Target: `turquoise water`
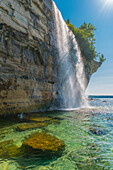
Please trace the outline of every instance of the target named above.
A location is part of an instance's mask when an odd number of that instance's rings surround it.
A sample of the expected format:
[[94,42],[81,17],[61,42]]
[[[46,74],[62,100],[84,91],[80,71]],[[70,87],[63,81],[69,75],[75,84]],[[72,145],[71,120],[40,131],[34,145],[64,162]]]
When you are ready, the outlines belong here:
[[[23,169],[31,170],[69,170],[82,169],[88,170],[113,169],[113,99],[101,99],[95,99],[90,101],[91,108],[85,109],[80,109],[72,111],[58,111],[41,113],[29,114],[18,115],[10,117],[1,117],[0,120],[0,170],[25,170]],[[65,145],[65,149],[61,151],[59,155],[52,152],[35,150],[36,151],[28,151],[20,150],[19,155],[18,152],[25,140],[29,138],[30,135],[37,132],[44,132],[64,141]],[[22,127],[27,124],[27,128],[29,123],[40,123],[40,127],[31,128],[27,129],[19,130],[18,127]]]

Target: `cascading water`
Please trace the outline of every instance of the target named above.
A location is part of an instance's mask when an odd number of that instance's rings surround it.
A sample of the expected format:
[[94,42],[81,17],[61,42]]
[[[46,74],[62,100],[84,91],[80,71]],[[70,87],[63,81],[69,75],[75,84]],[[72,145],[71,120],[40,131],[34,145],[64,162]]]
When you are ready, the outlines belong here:
[[85,90],[85,76],[84,65],[82,61],[81,53],[74,35],[73,34],[69,29],[65,23],[60,12],[57,8],[54,2],[53,3],[54,23],[55,27],[56,41],[56,46],[58,50],[58,56],[59,54],[58,63],[58,83],[57,85],[60,102],[60,107],[67,108],[87,107],[88,104],[87,99],[84,92]]

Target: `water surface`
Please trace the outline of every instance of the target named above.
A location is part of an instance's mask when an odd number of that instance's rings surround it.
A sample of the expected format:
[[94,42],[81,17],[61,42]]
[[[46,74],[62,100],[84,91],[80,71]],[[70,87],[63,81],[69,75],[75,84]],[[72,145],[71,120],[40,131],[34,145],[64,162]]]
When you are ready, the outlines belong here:
[[[58,111],[41,113],[29,114],[18,115],[10,117],[1,117],[0,122],[0,170],[17,170],[24,169],[31,170],[29,169],[38,170],[48,169],[53,170],[64,170],[71,169],[69,170],[82,169],[87,169],[85,170],[94,169],[113,169],[113,99],[107,99],[99,98],[89,101],[93,108],[86,109],[80,109],[73,111]],[[49,134],[58,138],[59,139],[63,140],[65,144],[65,148],[60,154],[56,155],[46,152],[39,152],[39,151],[27,153],[22,150],[18,153],[18,149],[16,148],[21,148],[23,143],[29,136],[36,132],[43,132]],[[43,124],[39,127],[35,128],[31,128],[21,131],[17,128],[25,124],[35,123],[38,117],[38,123]]]

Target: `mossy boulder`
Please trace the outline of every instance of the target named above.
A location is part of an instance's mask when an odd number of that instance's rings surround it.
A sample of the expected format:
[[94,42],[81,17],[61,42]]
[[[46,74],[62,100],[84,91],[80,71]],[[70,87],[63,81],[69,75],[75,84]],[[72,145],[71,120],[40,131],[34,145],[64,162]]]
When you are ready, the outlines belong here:
[[64,150],[65,146],[64,142],[61,140],[51,135],[44,132],[38,132],[36,133],[31,135],[23,144],[24,146],[28,146],[34,149],[36,149],[44,151],[51,151],[56,152],[62,150]]
[[12,140],[10,140],[6,141],[0,142],[0,157],[5,158],[10,158],[19,156],[23,154],[24,152],[24,148],[20,148],[16,145],[14,144]]
[[47,126],[47,124],[45,123],[23,123],[25,124],[21,124],[17,126],[17,130],[22,131],[24,131],[29,129],[40,128]]

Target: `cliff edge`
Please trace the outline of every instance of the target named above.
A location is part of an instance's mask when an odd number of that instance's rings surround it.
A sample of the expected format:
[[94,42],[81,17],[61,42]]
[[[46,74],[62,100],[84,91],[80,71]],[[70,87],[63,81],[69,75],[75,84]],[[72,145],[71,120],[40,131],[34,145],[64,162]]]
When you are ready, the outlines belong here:
[[[54,45],[54,38],[53,34],[54,26],[52,10],[52,0],[1,0],[0,3],[0,115],[4,114],[8,114],[26,112],[32,112],[48,110],[53,104],[59,94],[58,95],[57,87],[55,83],[58,81],[57,72],[58,72],[57,51],[56,47]],[[86,63],[86,74],[89,82],[91,74],[97,70],[100,64],[93,62],[91,66]],[[56,101],[56,105],[58,104]]]

